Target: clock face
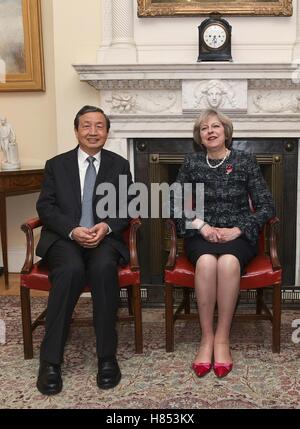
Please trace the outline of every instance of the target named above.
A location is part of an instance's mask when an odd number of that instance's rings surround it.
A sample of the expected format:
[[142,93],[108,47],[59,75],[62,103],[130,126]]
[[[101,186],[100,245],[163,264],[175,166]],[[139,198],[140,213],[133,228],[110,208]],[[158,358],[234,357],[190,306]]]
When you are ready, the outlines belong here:
[[221,47],[226,43],[227,39],[227,33],[225,30],[223,26],[216,24],[210,24],[203,32],[203,39],[205,43],[209,48],[213,49],[217,49]]

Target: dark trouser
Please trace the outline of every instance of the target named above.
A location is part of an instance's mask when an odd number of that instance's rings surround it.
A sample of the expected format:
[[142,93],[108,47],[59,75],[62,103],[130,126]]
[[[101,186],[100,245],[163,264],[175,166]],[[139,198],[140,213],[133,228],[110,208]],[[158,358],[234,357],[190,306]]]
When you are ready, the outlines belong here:
[[41,346],[40,359],[59,365],[63,359],[63,354],[73,310],[83,289],[86,284],[90,285],[93,304],[93,319],[96,336],[97,357],[107,357],[116,354],[117,344],[116,319],[119,302],[118,263],[121,254],[105,239],[97,248],[87,249],[81,247],[72,241],[58,240],[51,246],[46,255],[45,260],[50,272],[49,276],[52,286],[49,295],[46,318],[45,335]]

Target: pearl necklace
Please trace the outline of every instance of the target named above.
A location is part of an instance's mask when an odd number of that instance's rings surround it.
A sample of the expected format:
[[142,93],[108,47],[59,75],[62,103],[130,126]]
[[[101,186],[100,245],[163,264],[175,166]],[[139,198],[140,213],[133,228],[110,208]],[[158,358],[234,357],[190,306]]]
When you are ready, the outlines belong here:
[[213,169],[217,168],[223,164],[228,156],[228,150],[226,149],[225,155],[224,157],[218,164],[214,165],[210,164],[208,156],[208,154],[206,154],[206,162],[209,167]]

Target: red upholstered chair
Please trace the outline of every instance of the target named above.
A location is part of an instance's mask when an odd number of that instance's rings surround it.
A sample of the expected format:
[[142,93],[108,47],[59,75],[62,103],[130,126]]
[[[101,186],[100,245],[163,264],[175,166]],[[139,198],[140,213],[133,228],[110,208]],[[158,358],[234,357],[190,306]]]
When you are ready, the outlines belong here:
[[[34,250],[35,251],[33,229],[43,226],[39,218],[33,218],[22,224],[21,229],[26,233],[27,249],[25,262],[21,272],[20,284],[21,304],[24,352],[24,359],[31,359],[33,356],[33,341],[32,334],[36,327],[40,325],[44,325],[46,309],[39,315],[36,320],[32,322],[30,292],[31,289],[43,291],[49,291],[51,287],[48,277],[48,270],[38,262],[33,264]],[[135,219],[130,222],[129,227],[124,231],[123,236],[124,240],[128,244],[130,252],[130,262],[127,266],[119,268],[119,280],[120,288],[127,288],[128,298],[128,315],[119,316],[119,320],[124,321],[133,321],[135,329],[135,353],[143,353],[142,319],[141,310],[140,270],[137,253],[136,241],[137,231],[141,224],[140,219]],[[92,325],[92,319],[74,319],[73,322],[79,325]],[[82,292],[89,292],[88,284]]]
[[[282,269],[277,255],[276,232],[275,228],[279,221],[277,218],[273,218],[265,226],[263,230],[260,234],[259,243],[259,253],[247,266],[246,273],[241,277],[240,290],[256,289],[256,310],[255,314],[237,314],[234,316],[243,319],[261,319],[270,320],[272,325],[272,352],[280,353],[281,296],[281,287]],[[164,271],[165,291],[166,351],[170,352],[174,350],[174,322],[178,319],[198,319],[198,313],[190,311],[190,292],[194,287],[194,267],[188,260],[184,254],[177,256],[177,243],[175,223],[171,220],[167,220],[167,227],[170,234],[170,250],[168,260]],[[175,287],[182,287],[183,298],[180,304],[174,311],[173,292]],[[271,312],[264,300],[264,288],[271,287],[273,294],[273,308]]]

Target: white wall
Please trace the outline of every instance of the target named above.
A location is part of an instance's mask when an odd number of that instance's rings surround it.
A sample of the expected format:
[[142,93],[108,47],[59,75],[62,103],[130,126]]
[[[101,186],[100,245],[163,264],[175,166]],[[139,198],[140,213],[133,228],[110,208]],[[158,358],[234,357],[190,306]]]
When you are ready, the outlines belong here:
[[77,74],[71,64],[81,62],[86,62],[91,63],[96,62],[96,56],[100,41],[100,0],[52,0],[53,6],[54,40],[55,90],[57,133],[58,153],[66,151],[74,147],[76,143],[73,130],[73,124],[74,116],[81,107],[86,104],[99,104],[99,95],[97,91],[86,84],[80,82]]
[[[297,9],[297,0],[293,1],[294,12],[292,17],[273,17],[251,16],[247,17],[235,16],[222,16],[232,25],[232,55],[234,62],[252,63],[257,62],[291,62],[293,45],[296,37]],[[133,0],[134,6],[134,36],[138,51],[138,63],[196,63],[198,55],[198,27],[206,17],[179,17],[137,18],[137,2]]]

